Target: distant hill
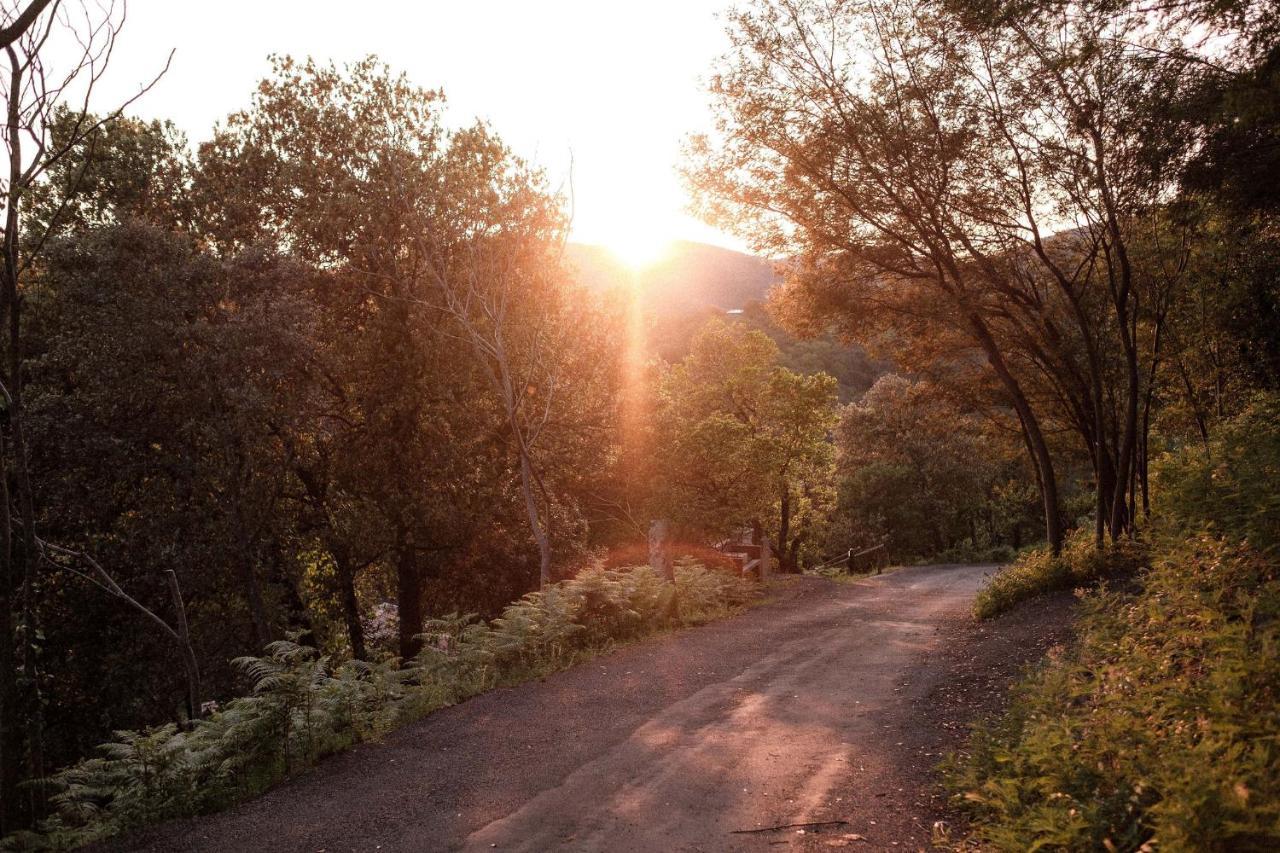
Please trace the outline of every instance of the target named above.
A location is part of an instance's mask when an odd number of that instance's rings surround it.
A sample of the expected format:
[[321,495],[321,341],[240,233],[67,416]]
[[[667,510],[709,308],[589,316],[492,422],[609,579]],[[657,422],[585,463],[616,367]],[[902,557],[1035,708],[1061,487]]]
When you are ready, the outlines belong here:
[[649,342],[654,354],[666,362],[680,361],[688,352],[692,339],[700,327],[715,316],[733,320],[765,332],[780,346],[783,365],[806,374],[824,370],[837,378],[841,402],[858,399],[890,365],[872,360],[858,347],[846,346],[829,333],[811,340],[798,340],[775,323],[765,308],[769,291],[778,279],[770,262],[750,255],[710,245],[690,242],[677,242],[660,262],[636,274],[603,246],[569,244],[566,258],[584,286],[601,291],[630,286],[635,275],[646,313]]
[[637,273],[622,263],[605,247],[585,244],[570,244],[567,248],[567,260],[583,284],[594,289],[607,289],[628,284],[633,274],[638,276],[640,288],[648,309],[656,315],[683,314],[710,307],[725,311],[745,308],[748,304],[765,300],[769,289],[778,279],[769,261],[736,251],[701,243],[677,241],[661,260]]

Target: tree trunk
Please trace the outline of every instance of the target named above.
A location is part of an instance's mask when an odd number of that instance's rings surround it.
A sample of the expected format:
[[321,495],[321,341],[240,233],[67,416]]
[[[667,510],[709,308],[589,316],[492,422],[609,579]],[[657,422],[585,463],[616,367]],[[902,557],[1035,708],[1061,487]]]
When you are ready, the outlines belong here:
[[290,631],[296,634],[301,645],[317,647],[317,640],[310,614],[296,581],[287,570],[283,553],[277,540],[273,540],[270,547],[271,555],[269,581],[280,591],[285,618]]
[[397,595],[399,646],[400,657],[406,661],[412,658],[420,651],[422,644],[420,637],[422,631],[423,615],[421,596],[421,577],[417,561],[417,551],[410,531],[401,531],[397,544]]
[[521,439],[520,456],[521,484],[531,531],[539,548],[539,579],[540,587],[544,588],[551,583],[551,571],[552,557],[550,540],[547,534],[537,507],[534,491],[534,476],[531,461]]
[[202,706],[201,687],[198,663],[191,640],[185,606],[181,593],[176,574],[173,570],[166,570],[166,576],[175,610],[175,623],[188,683],[188,702],[189,720],[194,721],[202,715]]
[[795,536],[786,550],[787,554],[786,559],[787,571],[794,573],[799,573],[799,562],[798,557],[804,538],[803,532]]
[[1122,338],[1126,355],[1126,397],[1124,429],[1117,456],[1117,468],[1114,489],[1111,499],[1110,522],[1112,541],[1117,540],[1129,531],[1131,519],[1128,510],[1128,497],[1135,464],[1138,427],[1139,423],[1139,369],[1136,350],[1127,327],[1128,313],[1121,311]]
[[0,838],[17,828],[17,810],[22,731],[17,716],[15,633],[12,617],[13,609],[14,575],[12,568],[12,551],[7,449],[8,445],[0,433],[0,510]]
[[251,622],[257,644],[259,649],[264,648],[273,641],[273,634],[268,620],[259,582],[252,562],[242,558],[238,561],[240,574],[250,612]]
[[778,539],[779,547],[779,571],[788,572],[792,570],[787,563],[787,544],[790,540],[790,532],[791,510],[789,485],[784,481],[781,486],[780,497],[780,522]]
[[1032,460],[1038,471],[1045,517],[1046,536],[1053,554],[1057,556],[1061,551],[1064,535],[1059,505],[1059,498],[1053,461],[1037,419],[1023,390],[1009,369],[990,331],[977,314],[971,314],[968,320],[987,357],[989,363],[1008,392],[1021,422]]
[[259,651],[274,641],[274,637],[267,614],[260,583],[255,566],[255,555],[249,541],[239,494],[232,496],[234,506],[232,517],[237,548],[236,561],[250,613],[251,622]]
[[355,586],[355,571],[345,547],[334,542],[330,542],[328,548],[330,555],[334,561],[338,587],[339,601],[347,631],[352,657],[358,660],[367,660],[367,652],[363,628]]
[[[5,367],[8,400],[5,407],[8,453],[5,460],[10,465],[0,475],[12,478],[22,532],[15,543],[11,518],[6,512],[9,568],[7,573],[20,590],[18,608],[21,614],[19,626],[24,637],[31,638],[37,634],[35,521],[33,487],[30,478],[25,434],[22,378],[21,295],[19,289],[19,211],[22,189],[21,127],[19,109],[23,76],[13,50],[8,47],[11,70],[8,116],[9,179],[4,228],[3,284],[0,288],[0,313],[7,331]],[[20,667],[29,690],[25,695],[13,687],[14,708],[8,710],[16,720],[20,705],[26,709],[26,734],[27,776],[34,786],[32,803],[43,802],[43,711],[39,688],[38,660],[31,641],[25,640],[20,644],[14,641],[15,671]]]
[[1098,448],[1099,465],[1095,473],[1097,485],[1095,535],[1095,546],[1100,550],[1105,544],[1105,536],[1110,530],[1111,506],[1111,498],[1115,491],[1116,471],[1109,449],[1101,443]]

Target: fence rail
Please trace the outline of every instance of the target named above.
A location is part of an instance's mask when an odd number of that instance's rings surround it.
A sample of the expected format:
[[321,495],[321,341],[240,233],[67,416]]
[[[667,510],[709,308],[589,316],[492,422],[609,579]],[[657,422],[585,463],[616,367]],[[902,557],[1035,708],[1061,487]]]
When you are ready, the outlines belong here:
[[856,559],[873,555],[867,562],[879,572],[884,566],[884,562],[887,558],[887,542],[883,542],[855,552],[851,548],[846,554],[812,568],[818,570],[834,567],[842,563],[846,563],[846,570],[854,571]]

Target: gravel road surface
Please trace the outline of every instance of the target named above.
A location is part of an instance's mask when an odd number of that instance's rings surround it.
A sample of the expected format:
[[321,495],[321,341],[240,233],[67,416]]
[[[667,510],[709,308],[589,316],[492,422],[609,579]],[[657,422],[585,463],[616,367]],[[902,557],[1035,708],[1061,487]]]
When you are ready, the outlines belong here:
[[[897,850],[926,848],[929,822],[938,809],[928,793],[938,745],[936,716],[920,709],[943,690],[956,665],[957,629],[990,566],[912,567],[844,585],[815,578],[791,578],[778,600],[727,620],[630,645],[538,682],[490,692],[331,759],[265,795],[219,815],[170,823],[118,841],[107,849],[137,851],[421,851],[445,850],[720,851],[840,847]],[[786,826],[831,821],[827,826]]]

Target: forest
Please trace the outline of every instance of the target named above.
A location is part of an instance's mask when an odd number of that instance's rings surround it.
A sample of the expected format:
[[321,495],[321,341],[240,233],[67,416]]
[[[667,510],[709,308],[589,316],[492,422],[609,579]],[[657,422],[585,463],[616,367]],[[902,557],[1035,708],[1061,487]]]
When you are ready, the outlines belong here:
[[[1240,849],[1266,849],[1280,831],[1262,817],[1277,806],[1278,606],[1280,350],[1280,11],[1271,0],[1180,2],[911,0],[748,0],[725,14],[729,48],[712,64],[706,95],[715,130],[687,137],[681,171],[697,214],[774,263],[683,247],[640,283],[599,250],[572,242],[572,193],[483,121],[459,124],[440,89],[424,88],[374,55],[350,64],[276,54],[240,108],[193,142],[172,123],[133,115],[155,81],[115,104],[98,95],[125,20],[122,6],[31,0],[5,4],[0,39],[7,55],[0,407],[0,833],[9,849],[75,846],[156,821],[222,809],[335,752],[473,695],[564,668],[615,644],[738,612],[760,592],[717,547],[730,540],[766,546],[781,573],[849,573],[855,552],[883,549],[892,563],[1010,563],[978,596],[978,615],[990,617],[1048,589],[1102,586],[1083,620],[1080,660],[1032,677],[1009,712],[949,772],[980,839],[998,849],[1022,849],[1038,833],[1049,849],[1139,849],[1175,817],[1185,850],[1230,824]],[[1101,806],[1082,817],[1037,788],[1058,751],[1030,721],[1101,694],[1091,668],[1117,638],[1171,631],[1155,595],[1225,624],[1227,583],[1250,634],[1218,654],[1245,665],[1251,731],[1202,712],[1203,746],[1249,766],[1220,783],[1227,800],[1185,817],[1192,794],[1169,782],[1153,796],[1159,749],[1131,773],[1139,790],[1108,791],[1055,764],[1057,787]],[[650,555],[655,521],[674,543],[666,557]],[[1150,734],[1138,713],[1110,725]],[[1132,793],[1138,817],[1116,817]]]

